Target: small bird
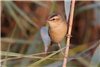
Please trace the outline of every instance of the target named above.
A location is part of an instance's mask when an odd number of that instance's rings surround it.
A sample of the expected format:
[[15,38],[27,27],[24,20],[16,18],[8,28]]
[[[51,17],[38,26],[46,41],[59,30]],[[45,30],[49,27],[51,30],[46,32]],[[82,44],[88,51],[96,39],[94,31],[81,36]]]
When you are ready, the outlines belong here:
[[[60,43],[65,36],[66,36],[67,30],[67,23],[63,21],[62,17],[58,14],[56,13],[52,13],[54,14],[49,15],[48,19],[46,20],[49,24],[49,28],[48,33],[50,37],[51,40],[51,44],[49,45],[57,44],[60,48],[61,50]],[[62,51],[62,53],[63,53],[63,52]]]

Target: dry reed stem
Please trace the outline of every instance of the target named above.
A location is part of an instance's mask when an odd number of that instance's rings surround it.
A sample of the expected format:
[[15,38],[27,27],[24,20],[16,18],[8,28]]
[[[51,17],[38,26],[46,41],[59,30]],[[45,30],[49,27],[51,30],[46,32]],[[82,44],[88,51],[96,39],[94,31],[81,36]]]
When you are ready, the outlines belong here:
[[[75,4],[75,0],[72,0],[71,7],[71,11],[70,15],[69,26],[68,35],[71,35],[72,26],[73,22],[74,8]],[[67,63],[67,58],[66,58],[64,56],[63,67],[66,67]],[[68,56],[69,46],[68,46],[65,51],[65,53],[66,57],[69,57]],[[66,46],[70,44],[70,37],[67,37],[67,39]]]

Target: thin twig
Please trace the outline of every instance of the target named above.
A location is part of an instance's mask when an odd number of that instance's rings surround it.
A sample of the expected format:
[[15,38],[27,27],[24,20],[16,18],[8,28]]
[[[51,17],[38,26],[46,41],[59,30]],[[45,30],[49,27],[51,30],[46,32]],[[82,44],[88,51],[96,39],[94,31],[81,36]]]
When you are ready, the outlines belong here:
[[[70,19],[69,26],[68,35],[71,35],[72,26],[73,22],[73,18],[74,10],[75,0],[72,0],[71,11],[70,15]],[[66,57],[68,56],[69,46],[68,46],[65,51],[65,53]],[[67,58],[64,58],[63,67],[66,67],[67,59]],[[67,39],[66,46],[70,44],[70,37],[67,37]]]

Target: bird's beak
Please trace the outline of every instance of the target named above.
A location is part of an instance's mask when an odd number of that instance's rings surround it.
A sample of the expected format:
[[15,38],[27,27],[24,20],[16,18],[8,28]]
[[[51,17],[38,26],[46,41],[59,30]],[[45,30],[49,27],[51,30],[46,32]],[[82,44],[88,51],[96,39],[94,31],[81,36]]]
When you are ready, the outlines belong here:
[[50,23],[50,20],[46,19],[48,20],[45,20],[45,22]]

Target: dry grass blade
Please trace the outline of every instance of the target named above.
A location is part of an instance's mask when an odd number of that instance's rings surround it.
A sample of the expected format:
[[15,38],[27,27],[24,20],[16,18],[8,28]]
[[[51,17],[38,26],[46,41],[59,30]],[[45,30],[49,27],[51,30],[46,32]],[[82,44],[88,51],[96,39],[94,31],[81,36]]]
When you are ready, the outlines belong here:
[[26,44],[30,44],[34,43],[39,44],[41,42],[37,41],[25,40],[17,39],[5,38],[1,38],[1,41],[5,42],[14,43],[19,43]]
[[[20,59],[23,57],[18,57],[14,58],[7,58],[7,60],[11,60]],[[6,59],[1,59],[0,62],[4,62],[5,60]]]
[[[3,64],[3,67],[5,67],[7,63],[7,60],[10,48],[11,44],[10,42],[8,45],[7,52],[4,54],[6,55],[5,60]],[[16,30],[16,26],[15,26],[12,33],[11,37],[12,39]]]
[[19,17],[18,16],[12,8],[9,2],[8,1],[4,1],[9,13],[14,19],[15,20],[19,27],[26,37],[28,37],[28,36],[25,30],[20,23]]
[[57,51],[51,54],[46,57],[45,57],[42,59],[28,66],[28,67],[32,67],[33,66],[34,67],[45,60],[51,57],[64,49],[69,46],[69,45],[65,47],[60,49],[60,50]]
[[18,12],[26,19],[33,25],[38,28],[37,24],[34,23],[27,15],[16,6],[13,2],[9,2],[16,11]]
[[[19,53],[8,52],[8,56],[12,56],[23,57],[30,58],[34,58],[41,59],[45,57],[41,57],[30,55],[19,54]],[[62,60],[62,58],[57,59],[59,58],[48,58],[46,59],[57,60]],[[3,51],[1,51],[1,55],[4,56],[5,56],[7,52]]]

